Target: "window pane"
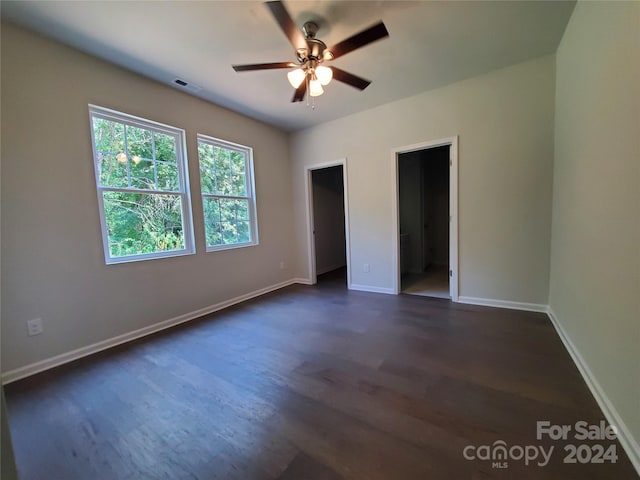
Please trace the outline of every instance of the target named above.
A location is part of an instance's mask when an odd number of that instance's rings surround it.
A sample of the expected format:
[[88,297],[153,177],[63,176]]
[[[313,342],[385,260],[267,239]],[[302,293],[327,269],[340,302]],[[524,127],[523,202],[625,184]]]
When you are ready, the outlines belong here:
[[246,196],[246,182],[245,175],[241,174],[233,174],[231,178],[231,194],[237,196]]
[[238,238],[238,242],[248,242],[251,240],[250,233],[249,222],[247,221],[239,221],[237,224]]
[[209,171],[201,171],[201,189],[202,193],[208,193],[212,194],[216,192],[215,185],[215,176]]
[[201,169],[214,169],[213,156],[213,146],[208,144],[199,142],[198,145],[198,152],[200,165]]
[[181,199],[180,195],[173,195],[138,193],[103,192],[104,213],[108,232],[108,240],[111,257],[120,257],[125,256],[185,249],[185,242],[182,222]]
[[217,170],[230,170],[230,151],[224,148],[216,146],[214,148],[214,168]]
[[237,229],[235,223],[222,222],[222,238],[223,244],[233,244],[238,243]]
[[222,245],[222,236],[220,222],[213,220],[213,217],[209,218],[205,216],[205,228],[206,244],[209,246]]
[[217,246],[223,244],[222,233],[222,228],[220,222],[207,222],[206,227],[206,238],[208,246]]
[[200,166],[201,180],[201,191],[204,193],[215,193],[215,176],[213,156],[213,146],[211,145],[199,142],[198,147],[199,162]]
[[247,196],[245,157],[244,153],[200,142],[199,143],[199,153],[201,180],[201,192],[220,195]]
[[143,159],[153,160],[152,139],[152,133],[148,130],[128,125],[126,127],[126,138],[129,157],[138,156]]
[[95,147],[97,151],[107,153],[117,154],[125,151],[124,140],[124,125],[120,123],[115,122],[96,117],[93,117],[93,123]]
[[167,162],[176,162],[176,150],[175,137],[168,135],[155,132],[154,135],[155,147],[155,151],[156,159]]
[[154,162],[142,160],[137,163],[133,162],[130,163],[131,177],[131,187],[143,189],[155,189],[155,181]]
[[156,163],[157,172],[158,188],[159,190],[168,191],[179,191],[179,181],[177,165],[158,163]]
[[207,170],[201,169],[201,189],[202,193],[207,193],[211,194],[216,193],[215,184],[215,176],[212,170]]
[[245,174],[245,155],[241,152],[233,151],[231,154],[231,158],[232,168],[234,173]]
[[216,222],[220,222],[220,217],[219,200],[216,198],[208,198],[204,197],[203,200],[203,205],[205,217],[210,220]]
[[113,155],[105,155],[98,153],[99,176],[101,185],[112,187],[127,187],[128,183],[127,168],[126,163],[122,163]]
[[221,198],[214,199],[210,198],[204,198],[204,210],[206,227],[207,245],[210,246],[242,243],[251,241],[249,221],[249,201]]
[[249,220],[249,201],[247,200],[236,200],[236,218],[239,220]]
[[226,222],[235,222],[236,218],[236,201],[231,199],[219,199],[220,207],[221,221]]
[[229,171],[216,170],[215,177],[215,189],[214,193],[222,195],[231,195],[233,190],[231,180],[231,176]]
[[205,228],[206,244],[209,246],[222,244],[222,235],[220,223],[220,215],[219,200],[216,198],[209,198],[203,197],[203,204],[205,223]]

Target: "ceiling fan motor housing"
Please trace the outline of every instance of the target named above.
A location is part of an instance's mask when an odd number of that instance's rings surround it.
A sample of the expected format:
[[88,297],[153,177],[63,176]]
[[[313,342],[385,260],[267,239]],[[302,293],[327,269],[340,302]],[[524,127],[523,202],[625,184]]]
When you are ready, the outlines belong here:
[[306,39],[309,49],[308,51],[298,51],[298,60],[302,63],[312,59],[321,62],[326,59],[325,58],[324,54],[327,48],[326,44],[320,40],[314,38]]
[[332,56],[328,50],[327,52],[327,47],[325,43],[315,37],[319,27],[315,22],[310,21],[303,24],[303,31],[305,35],[305,39],[308,46],[308,50],[302,49],[297,50],[297,56],[300,63],[303,64],[310,60],[314,60],[317,62],[321,62],[324,60],[331,60]]

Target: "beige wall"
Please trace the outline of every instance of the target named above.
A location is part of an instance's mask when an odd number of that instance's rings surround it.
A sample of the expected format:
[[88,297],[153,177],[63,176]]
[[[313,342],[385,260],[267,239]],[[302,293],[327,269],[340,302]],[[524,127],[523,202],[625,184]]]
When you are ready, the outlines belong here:
[[559,321],[611,403],[639,444],[640,441],[640,2],[578,2],[557,53],[557,79],[550,305]]
[[[460,295],[547,305],[548,290],[553,141],[554,89],[554,56],[547,56],[320,125],[294,134],[291,143],[299,277],[309,276],[308,269],[304,169],[308,166],[347,157],[351,239],[352,283],[391,291],[396,273],[393,268],[394,229],[392,207],[394,194],[392,148],[459,135],[459,262]],[[362,272],[365,263],[370,264],[370,273]],[[332,88],[348,88],[337,84]]]
[[[2,25],[2,367],[4,372],[183,314],[292,278],[292,269],[279,270],[280,261],[292,264],[291,183],[287,135],[276,129],[123,70],[10,25]],[[106,266],[104,262],[94,177],[87,105],[92,103],[186,129],[197,255]],[[196,133],[199,132],[254,147],[260,246],[205,254],[204,236],[196,151]],[[43,317],[45,334],[27,337],[26,320]]]

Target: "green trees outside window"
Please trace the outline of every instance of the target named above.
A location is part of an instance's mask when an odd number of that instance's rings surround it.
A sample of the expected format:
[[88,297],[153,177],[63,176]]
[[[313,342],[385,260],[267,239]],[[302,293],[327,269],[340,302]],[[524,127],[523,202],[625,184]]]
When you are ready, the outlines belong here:
[[255,244],[257,235],[255,224],[252,177],[251,149],[201,135],[198,135],[198,152],[205,227],[206,243],[209,251],[235,245]]
[[125,257],[144,256],[166,252],[177,252],[189,250],[185,224],[185,213],[189,208],[185,182],[181,178],[180,151],[182,139],[179,132],[165,131],[152,125],[137,124],[110,114],[105,114],[95,106],[91,111],[96,177],[106,239],[107,262]]

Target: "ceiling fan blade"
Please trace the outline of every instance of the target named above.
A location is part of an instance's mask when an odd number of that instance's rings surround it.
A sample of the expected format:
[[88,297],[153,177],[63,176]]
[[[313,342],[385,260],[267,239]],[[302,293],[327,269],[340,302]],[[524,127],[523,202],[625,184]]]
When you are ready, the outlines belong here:
[[233,69],[237,72],[259,70],[277,69],[286,68],[291,68],[299,66],[298,64],[291,62],[275,62],[273,63],[250,64],[240,65],[232,65]]
[[296,89],[292,102],[298,102],[303,101],[303,100],[305,96],[307,87],[306,83],[308,82],[304,81],[303,81],[297,89]]
[[360,90],[364,90],[372,82],[363,78],[352,74],[336,67],[331,66],[330,68],[333,72],[333,79],[340,81]]
[[301,50],[308,51],[308,46],[305,38],[302,32],[296,25],[282,2],[278,0],[265,2],[271,13],[290,42],[291,44],[297,52]]
[[352,36],[327,49],[332,55],[332,59],[336,59],[359,48],[388,36],[390,36],[383,22],[379,22],[379,23]]

